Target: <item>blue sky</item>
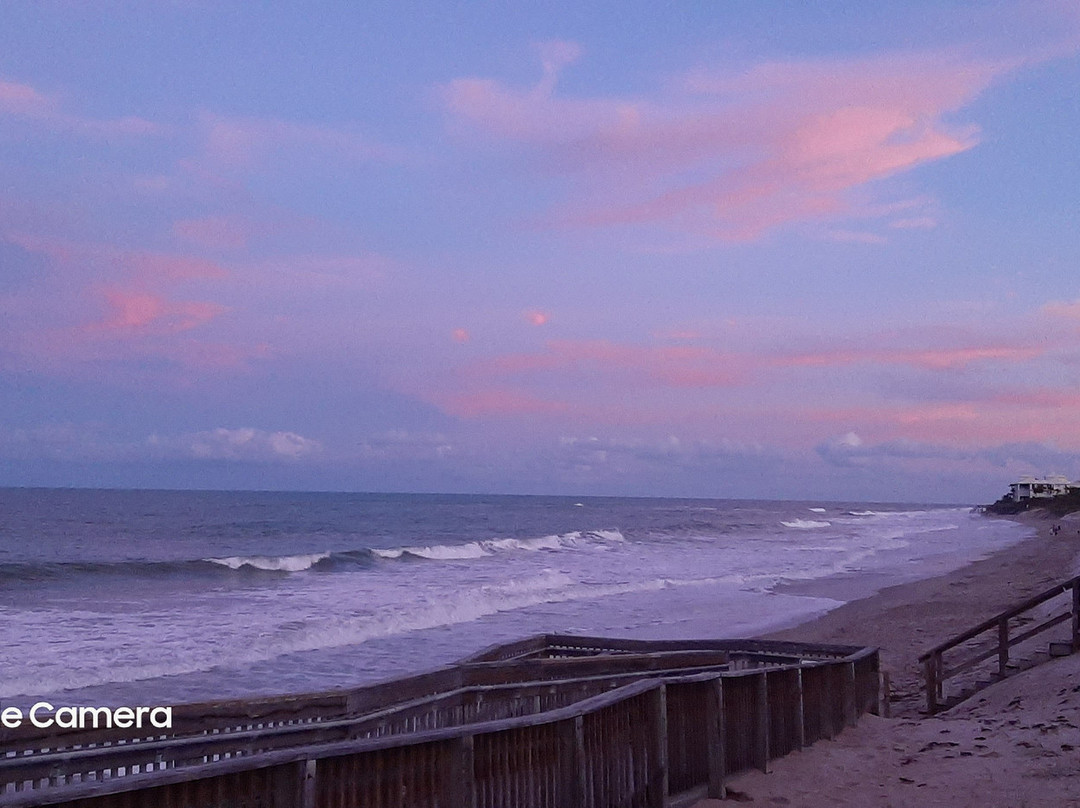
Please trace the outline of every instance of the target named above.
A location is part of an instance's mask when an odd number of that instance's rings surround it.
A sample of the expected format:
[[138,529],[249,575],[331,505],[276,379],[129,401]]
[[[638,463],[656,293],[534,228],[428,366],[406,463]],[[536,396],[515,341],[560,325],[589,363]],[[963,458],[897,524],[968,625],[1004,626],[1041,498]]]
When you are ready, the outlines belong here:
[[285,3],[8,0],[0,10],[0,484],[272,488],[967,501],[994,499],[1018,474],[1080,473],[1079,147],[1080,17],[1072,3],[597,3],[591,4]]

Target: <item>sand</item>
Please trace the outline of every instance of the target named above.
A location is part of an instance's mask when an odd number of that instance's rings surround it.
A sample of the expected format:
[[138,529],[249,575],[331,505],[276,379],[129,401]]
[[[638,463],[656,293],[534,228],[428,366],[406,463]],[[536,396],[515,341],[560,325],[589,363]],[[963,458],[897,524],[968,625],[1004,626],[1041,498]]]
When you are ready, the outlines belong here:
[[[925,703],[917,657],[927,649],[1078,572],[1080,516],[1054,520],[1035,512],[1018,518],[1038,531],[1033,538],[942,577],[892,587],[839,608],[815,620],[771,635],[775,638],[880,646],[882,665],[892,680],[891,718],[864,716],[857,727],[772,763],[770,773],[750,772],[731,779],[729,798],[769,805],[802,806],[969,806],[1011,808],[1080,805],[1080,655],[1052,660],[991,686],[951,710],[929,719],[920,713]],[[698,808],[722,805],[720,801],[704,800]],[[1059,535],[1051,535],[1051,524],[1064,526]],[[1045,648],[1045,637],[1034,641]]]

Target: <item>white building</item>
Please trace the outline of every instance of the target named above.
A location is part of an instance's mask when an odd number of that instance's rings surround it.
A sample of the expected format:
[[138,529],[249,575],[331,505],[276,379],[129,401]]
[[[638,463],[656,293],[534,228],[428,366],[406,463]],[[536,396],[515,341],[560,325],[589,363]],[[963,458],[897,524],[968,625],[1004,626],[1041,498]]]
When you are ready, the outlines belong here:
[[1010,497],[1017,502],[1028,499],[1049,498],[1067,493],[1071,490],[1080,488],[1080,483],[1072,483],[1062,475],[1049,475],[1043,478],[1023,477],[1020,481],[1010,484]]

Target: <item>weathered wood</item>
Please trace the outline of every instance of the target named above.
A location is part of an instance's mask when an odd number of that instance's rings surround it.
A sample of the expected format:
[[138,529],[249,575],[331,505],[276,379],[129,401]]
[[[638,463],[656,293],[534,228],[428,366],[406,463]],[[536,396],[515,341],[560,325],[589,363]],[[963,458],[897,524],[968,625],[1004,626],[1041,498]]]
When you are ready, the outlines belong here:
[[803,678],[803,670],[796,670],[797,680],[798,725],[796,732],[797,746],[797,750],[802,750],[806,745],[804,712],[805,708],[804,701]]
[[[488,663],[411,678],[403,693],[380,685],[352,703],[371,706],[374,692],[386,693],[390,705],[361,715],[310,722],[251,720],[240,729],[188,737],[158,737],[131,743],[0,758],[1,806],[33,806],[111,795],[108,808],[157,808],[170,805],[222,805],[241,793],[245,804],[290,808],[410,805],[471,806],[478,804],[566,806],[664,804],[673,783],[669,748],[693,742],[702,748],[701,761],[680,769],[679,790],[699,788],[719,794],[730,770],[728,741],[737,742],[736,768],[769,763],[772,733],[783,752],[792,747],[790,722],[796,719],[798,743],[805,742],[804,710],[800,666],[788,663],[792,646],[759,645],[741,656],[751,668],[732,672],[726,662],[744,641],[700,641],[687,652],[667,644],[655,653],[641,653],[650,645],[633,645],[599,664],[585,657]],[[845,647],[846,657],[834,657],[836,646],[803,648],[822,672],[877,668],[876,650]],[[817,700],[824,714],[842,708],[837,686]],[[477,740],[484,739],[488,775],[478,782]],[[538,670],[569,675],[528,682],[513,677]],[[464,685],[478,669],[502,683]],[[729,725],[725,677],[731,684],[736,723]],[[706,715],[687,700],[692,692]],[[609,669],[612,658],[624,662]],[[440,685],[451,691],[430,692]]]
[[660,683],[653,692],[649,706],[652,743],[649,756],[649,804],[658,808],[664,808],[669,791],[669,779],[667,754],[668,746],[667,694],[665,683]]
[[1066,593],[1071,589],[1075,592],[1076,587],[1080,582],[1080,576],[1076,576],[1028,599],[1004,611],[934,647],[920,656],[918,661],[923,661],[935,654],[942,653],[997,626],[1000,620],[1013,618],[1047,601]]
[[717,676],[709,690],[706,703],[708,756],[708,796],[717,799],[726,799],[726,778],[725,721],[723,687],[723,678]]
[[760,673],[756,681],[757,719],[755,751],[756,755],[756,767],[765,773],[769,772],[770,718],[770,709],[768,679],[767,673]]
[[1072,616],[1072,646],[1074,652],[1080,651],[1080,578],[1076,578],[1072,584],[1072,604],[1071,608]]
[[452,805],[464,808],[476,808],[477,797],[474,752],[474,736],[470,734],[455,739],[451,742],[446,759],[448,763],[446,773],[447,781],[445,785],[446,789],[452,796]]
[[317,760],[304,760],[297,766],[300,776],[301,787],[300,790],[300,799],[299,808],[316,808],[317,764]]
[[858,713],[855,665],[850,662],[844,664],[841,670],[843,679],[842,698],[844,722],[848,728],[857,725]]

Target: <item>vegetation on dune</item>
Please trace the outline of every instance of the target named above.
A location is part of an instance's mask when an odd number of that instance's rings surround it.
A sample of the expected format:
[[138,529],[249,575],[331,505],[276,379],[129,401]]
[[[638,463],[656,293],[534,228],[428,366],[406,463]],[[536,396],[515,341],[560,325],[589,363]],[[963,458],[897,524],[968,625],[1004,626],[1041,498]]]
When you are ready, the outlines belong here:
[[1036,509],[1043,510],[1054,516],[1063,516],[1080,510],[1080,489],[1073,489],[1067,493],[1048,498],[1034,498],[1014,501],[1008,493],[993,504],[986,507],[986,512],[1001,515],[1010,515]]

